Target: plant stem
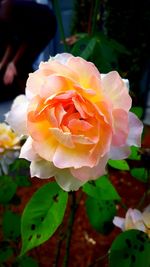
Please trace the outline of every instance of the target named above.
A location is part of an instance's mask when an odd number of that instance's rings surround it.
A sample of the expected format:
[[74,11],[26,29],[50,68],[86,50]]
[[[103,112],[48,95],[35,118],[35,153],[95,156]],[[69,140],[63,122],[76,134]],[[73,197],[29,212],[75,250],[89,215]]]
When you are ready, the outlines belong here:
[[90,35],[91,34],[92,22],[93,8],[94,8],[93,1],[91,1],[91,6],[89,18],[88,23],[88,34]]
[[93,267],[99,262],[106,258],[108,255],[108,251],[107,253],[103,255],[96,259],[93,263],[88,266],[89,267]]
[[147,168],[148,178],[148,182],[146,184],[146,191],[144,193],[137,206],[137,209],[140,209],[144,203],[147,196],[148,196],[150,188],[150,170],[148,169]]
[[58,25],[58,29],[59,27],[61,37],[64,47],[64,51],[67,52],[69,51],[69,49],[66,42],[64,30],[62,19],[60,8],[58,1],[59,0],[54,0],[52,1],[53,3],[54,9],[57,19]]
[[66,253],[64,258],[63,267],[68,267],[69,262],[70,246],[72,234],[73,227],[75,215],[76,209],[77,208],[76,203],[76,196],[74,191],[69,193],[71,197],[71,211],[69,219],[67,232],[66,239]]
[[53,267],[57,267],[59,263],[60,253],[63,240],[67,237],[66,236],[63,232],[62,226],[59,230],[59,240],[58,238],[57,246],[55,247],[57,247],[55,255],[55,258],[53,263]]
[[144,202],[147,196],[147,192],[144,192],[144,193],[137,206],[137,209],[140,209]]
[[58,265],[59,260],[60,256],[61,247],[62,243],[62,240],[59,240],[57,246],[56,254],[55,257],[55,261],[53,263],[53,267],[57,267]]
[[95,0],[95,5],[93,15],[92,28],[91,33],[94,34],[95,32],[97,17],[98,12],[100,1],[99,0]]
[[128,208],[123,202],[119,202],[120,206],[126,211],[128,210]]

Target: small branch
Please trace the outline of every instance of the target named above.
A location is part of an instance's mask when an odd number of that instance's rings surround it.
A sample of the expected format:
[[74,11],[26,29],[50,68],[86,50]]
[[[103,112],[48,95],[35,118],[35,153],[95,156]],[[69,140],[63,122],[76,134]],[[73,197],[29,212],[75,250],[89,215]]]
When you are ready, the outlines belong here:
[[144,193],[137,206],[137,209],[140,209],[142,205],[143,205],[147,196],[147,191],[145,192]]
[[67,267],[69,266],[69,262],[70,246],[71,240],[73,227],[75,215],[76,209],[77,208],[76,201],[76,196],[74,191],[72,192],[70,192],[71,200],[72,201],[71,206],[71,211],[69,219],[67,232],[66,239],[66,253],[64,258],[63,267]]
[[128,208],[123,202],[119,202],[120,206],[126,211],[128,210]]
[[51,1],[53,2],[54,9],[57,19],[58,25],[60,32],[61,37],[64,47],[65,52],[68,52],[69,50],[68,46],[66,42],[64,30],[62,19],[60,8],[58,1],[59,0],[55,0]]
[[96,259],[93,263],[88,266],[89,267],[94,267],[97,263],[101,261],[107,257],[109,252],[107,252],[107,253],[103,255]]
[[149,193],[150,187],[150,170],[148,169],[146,169],[148,177],[148,180],[146,184],[146,190],[140,200],[137,206],[137,209],[140,209],[144,203]]
[[94,5],[93,7],[93,1],[91,1],[91,6],[89,18],[88,23],[88,34],[90,35],[91,34],[92,22],[93,9]]
[[100,1],[99,0],[95,0],[95,3],[93,15],[92,28],[91,33],[94,34],[95,32],[96,24],[97,20],[97,16],[99,9]]
[[57,248],[55,253],[55,257],[52,267],[57,267],[59,263],[60,253],[62,245],[63,240],[67,237],[66,236],[63,232],[62,226],[59,230],[59,237],[56,248]]

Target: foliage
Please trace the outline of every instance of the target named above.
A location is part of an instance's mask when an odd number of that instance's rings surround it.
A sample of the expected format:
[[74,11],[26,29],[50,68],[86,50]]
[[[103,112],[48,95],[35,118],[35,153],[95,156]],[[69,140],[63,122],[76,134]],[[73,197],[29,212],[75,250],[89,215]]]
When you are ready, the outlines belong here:
[[85,33],[85,34],[82,33],[77,35],[79,39],[74,45],[72,49],[71,48],[71,53],[76,56],[80,56],[87,60],[94,62],[94,63],[101,72],[104,73],[108,72],[114,69],[119,71],[119,56],[122,54],[128,54],[128,52],[123,45],[120,44],[114,40],[109,38],[106,36],[101,32],[100,32],[91,36],[91,35]]
[[[28,203],[22,215],[21,227],[22,241],[23,242],[21,254],[22,255],[29,250],[41,244],[50,238],[54,233],[63,220],[64,213],[66,208],[68,194],[62,190],[60,188],[56,183],[52,182],[53,183],[48,183],[42,187],[33,195],[31,199]],[[42,205],[38,206],[42,199]]]
[[148,236],[144,233],[140,231],[136,230],[130,230],[120,234],[114,241],[110,249],[109,262],[109,266],[112,267],[122,267],[120,266],[129,267],[129,266],[136,267],[142,267],[140,266],[149,267],[150,265],[150,257],[149,253],[150,249],[150,244]]
[[[38,266],[38,263],[32,258],[26,255],[29,250],[33,249],[48,240],[62,223],[66,208],[67,207],[68,193],[64,192],[54,181],[45,184],[36,191],[30,199],[21,215],[13,211],[12,208],[14,202],[14,198],[17,194],[19,187],[27,187],[32,186],[27,177],[28,171],[28,164],[25,160],[17,159],[9,166],[9,175],[1,175],[0,199],[1,205],[5,208],[3,214],[2,225],[3,237],[3,241],[1,241],[0,256],[0,262],[3,267],[3,263],[11,262],[16,266]],[[117,205],[123,205],[121,196],[117,192],[115,187],[111,181],[109,175],[104,175],[95,181],[91,181],[83,185],[82,190],[81,190],[86,197],[85,206],[88,218],[91,225],[97,232],[106,235],[110,234],[114,228],[113,220],[117,213]],[[129,230],[118,235],[114,240],[111,246],[108,254],[109,258],[109,267],[118,267],[123,266],[127,267],[131,264],[135,267],[140,267],[142,263],[143,265],[149,267],[150,261],[148,252],[149,250],[149,239],[147,235],[138,230]],[[135,147],[131,147],[131,154],[127,160],[109,160],[109,172],[114,169],[116,173],[123,172],[130,172],[134,179],[138,180],[142,183],[149,184],[149,170],[142,165],[140,150]],[[15,250],[22,238],[22,245],[21,254],[16,257]],[[79,203],[75,197],[74,208],[75,213],[78,203]],[[134,167],[135,163],[141,164],[137,167]],[[141,205],[141,200],[139,200],[139,204]]]
[[[0,243],[0,266],[4,266],[8,264],[12,266],[19,267],[29,266],[38,267],[38,263],[33,258],[26,256],[18,258],[19,254],[18,248],[21,238],[21,215],[13,211],[14,207],[20,204],[21,200],[17,193],[18,189],[21,187],[27,187],[31,186],[31,182],[29,179],[29,166],[26,160],[17,159],[9,165],[9,175],[0,175],[0,203],[1,207],[2,225],[2,230],[3,238]],[[15,254],[17,250],[17,255]]]

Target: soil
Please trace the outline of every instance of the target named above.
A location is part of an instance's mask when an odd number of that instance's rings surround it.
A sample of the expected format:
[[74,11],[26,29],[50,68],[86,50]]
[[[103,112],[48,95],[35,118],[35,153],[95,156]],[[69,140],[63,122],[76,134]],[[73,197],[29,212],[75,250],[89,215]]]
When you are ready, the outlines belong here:
[[[70,250],[69,267],[100,267],[108,267],[108,261],[107,257],[100,261],[96,260],[107,253],[114,239],[120,231],[116,226],[109,235],[104,236],[94,230],[91,226],[87,217],[85,209],[85,202],[86,196],[83,194],[79,203],[78,208],[76,212],[74,221],[72,237],[71,241]],[[136,207],[139,202],[145,191],[145,184],[136,180],[127,172],[116,171],[112,170],[111,173],[110,178],[116,189],[122,198],[122,202],[124,202],[127,207]],[[55,257],[60,239],[60,234],[61,228],[59,228],[50,240],[49,240],[40,246],[27,253],[39,261],[38,262],[40,267],[54,267]],[[32,181],[32,187],[22,188],[18,189],[18,194],[21,198],[22,202],[16,209],[17,212],[21,213],[27,203],[35,191],[45,183],[48,181],[46,180],[39,180],[35,178]],[[150,148],[150,127],[145,127],[145,134],[142,145],[143,148]],[[57,267],[61,267],[63,266],[62,262],[64,258],[65,248],[65,241],[62,241],[58,264]],[[70,204],[68,204],[67,213],[66,211],[64,222],[64,229],[66,228],[70,211]],[[124,216],[126,211],[118,204],[118,215]],[[150,199],[146,199],[145,206],[150,200]],[[79,190],[76,195],[80,194]],[[42,205],[42,199],[41,202]]]

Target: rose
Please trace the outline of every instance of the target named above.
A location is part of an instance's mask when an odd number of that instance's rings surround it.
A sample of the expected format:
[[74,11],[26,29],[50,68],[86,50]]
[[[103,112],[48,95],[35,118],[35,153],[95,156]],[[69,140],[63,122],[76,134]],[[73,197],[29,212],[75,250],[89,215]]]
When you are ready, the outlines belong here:
[[104,174],[106,165],[109,158],[114,159],[122,159],[127,157],[130,153],[129,145],[140,146],[140,140],[142,129],[142,124],[135,115],[129,112],[131,105],[131,100],[125,83],[116,71],[101,75],[93,63],[86,61],[79,57],[75,57],[69,54],[64,53],[58,55],[46,62],[41,63],[38,70],[28,76],[26,90],[26,95],[18,97],[15,101],[10,112],[7,116],[7,120],[16,132],[27,136],[27,140],[21,150],[20,157],[25,158],[31,162],[30,168],[31,176],[36,176],[40,178],[47,178],[55,176],[56,180],[63,189],[67,191],[72,190],[77,190],[82,184],[91,179],[95,179]]
[[10,126],[5,123],[0,123],[0,154],[7,150],[15,149],[18,148],[19,142],[20,142],[20,138],[15,134],[17,133],[14,133]]
[[20,139],[13,131],[10,126],[5,123],[0,123],[0,168],[0,175],[4,174],[3,173],[7,174],[8,172],[8,167],[18,156],[19,155],[18,150],[20,147]]
[[149,238],[150,236],[150,205],[144,209],[143,213],[136,209],[128,209],[127,214],[126,212],[125,218],[123,218],[115,216],[113,222],[116,226],[120,228],[124,231],[132,229],[136,229],[144,232],[148,234]]

